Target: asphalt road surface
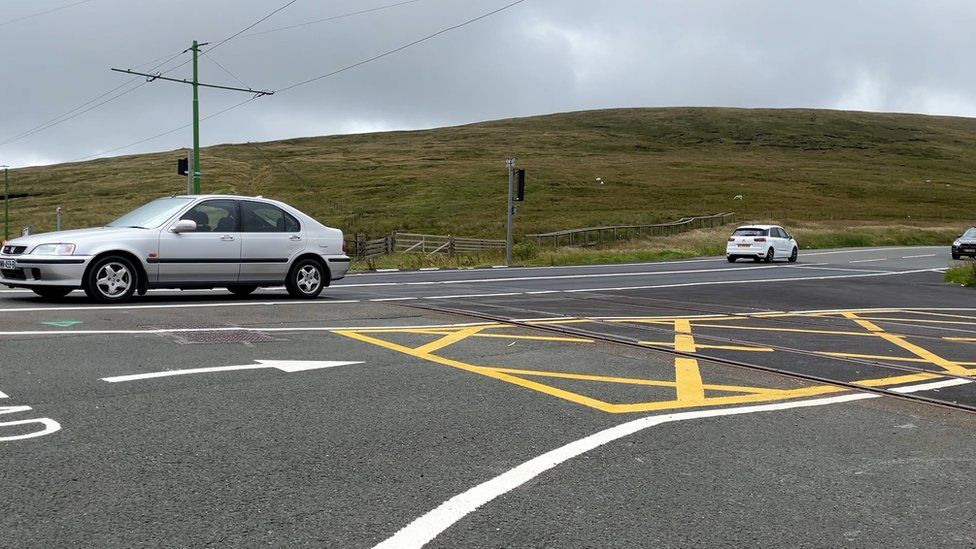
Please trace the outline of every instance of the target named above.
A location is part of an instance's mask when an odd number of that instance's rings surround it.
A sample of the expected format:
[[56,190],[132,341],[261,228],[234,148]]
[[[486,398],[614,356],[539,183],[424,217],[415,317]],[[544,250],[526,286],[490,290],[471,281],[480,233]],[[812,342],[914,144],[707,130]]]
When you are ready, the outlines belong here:
[[807,251],[796,264],[735,263],[716,258],[633,265],[386,273],[348,276],[315,301],[292,301],[280,290],[263,290],[243,300],[223,291],[154,292],[119,308],[93,305],[79,292],[48,302],[23,291],[0,290],[0,547],[275,546],[356,547],[679,547],[726,546],[813,547],[976,547],[976,416],[965,407],[976,406],[976,292],[943,284],[941,270],[951,263],[946,247]]

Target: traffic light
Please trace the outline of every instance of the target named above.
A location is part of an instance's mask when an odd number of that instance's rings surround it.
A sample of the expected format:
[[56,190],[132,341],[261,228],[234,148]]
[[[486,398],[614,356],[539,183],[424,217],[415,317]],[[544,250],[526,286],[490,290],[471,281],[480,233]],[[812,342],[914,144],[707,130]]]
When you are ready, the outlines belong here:
[[517,188],[516,195],[514,200],[520,202],[524,201],[525,181],[525,169],[516,169],[517,184]]
[[184,176],[188,175],[189,167],[189,158],[178,158],[178,174]]

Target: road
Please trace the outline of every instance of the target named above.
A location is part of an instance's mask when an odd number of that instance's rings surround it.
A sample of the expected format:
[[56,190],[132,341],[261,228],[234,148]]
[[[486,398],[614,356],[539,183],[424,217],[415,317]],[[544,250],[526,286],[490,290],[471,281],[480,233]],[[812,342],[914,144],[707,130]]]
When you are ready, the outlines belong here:
[[[976,293],[941,283],[949,252],[944,248],[807,251],[796,264],[727,263],[722,257],[635,265],[378,273],[349,276],[313,302],[289,301],[281,290],[265,290],[243,300],[221,291],[154,292],[121,308],[90,304],[77,292],[60,301],[42,301],[25,292],[0,290],[0,458],[3,466],[0,547],[268,545],[350,547],[529,547],[740,546],[973,547],[972,477],[976,469],[976,422],[972,413],[839,386],[831,381],[976,406],[972,375],[976,366]],[[513,325],[496,319],[525,320],[529,325]]]

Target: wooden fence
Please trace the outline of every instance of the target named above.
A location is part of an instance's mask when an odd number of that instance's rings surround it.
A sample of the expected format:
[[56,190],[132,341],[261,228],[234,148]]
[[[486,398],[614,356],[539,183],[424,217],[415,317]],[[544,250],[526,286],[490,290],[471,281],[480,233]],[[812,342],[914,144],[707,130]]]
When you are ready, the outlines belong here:
[[346,242],[349,255],[357,258],[366,259],[392,253],[418,253],[429,254],[440,253],[451,254],[505,249],[505,240],[478,239],[458,237],[450,235],[436,235],[413,233],[394,232],[372,240],[362,236]]
[[735,222],[735,214],[730,212],[720,214],[686,217],[670,223],[592,227],[535,234],[526,234],[525,239],[535,239],[538,245],[550,244],[554,246],[564,245],[581,246],[597,245],[607,240],[622,240],[644,236],[672,236],[692,229],[716,227]]

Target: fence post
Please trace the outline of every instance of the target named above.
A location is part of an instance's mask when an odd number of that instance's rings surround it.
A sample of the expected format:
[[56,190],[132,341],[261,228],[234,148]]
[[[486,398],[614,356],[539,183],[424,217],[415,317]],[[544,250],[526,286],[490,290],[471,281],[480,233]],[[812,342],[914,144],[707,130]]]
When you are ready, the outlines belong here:
[[451,256],[453,256],[455,252],[455,240],[452,234],[447,237],[449,238],[448,253]]

